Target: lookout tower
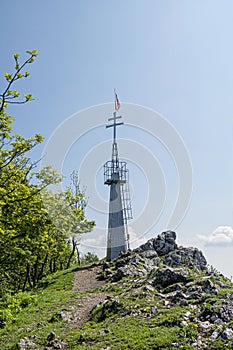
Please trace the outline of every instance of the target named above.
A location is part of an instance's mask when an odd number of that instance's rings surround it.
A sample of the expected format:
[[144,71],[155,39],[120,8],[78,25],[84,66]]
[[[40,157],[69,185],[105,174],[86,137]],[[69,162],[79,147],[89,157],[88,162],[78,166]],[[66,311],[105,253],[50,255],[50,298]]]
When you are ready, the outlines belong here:
[[132,212],[129,188],[127,163],[119,160],[116,133],[117,127],[123,125],[124,123],[118,121],[123,117],[116,115],[120,108],[120,103],[115,92],[115,109],[113,113],[113,117],[108,119],[112,123],[105,128],[113,128],[112,159],[104,164],[104,184],[110,186],[109,211],[107,245],[107,261],[110,261],[118,257],[121,252],[126,252],[129,248],[129,236],[127,223],[129,219],[132,219]]

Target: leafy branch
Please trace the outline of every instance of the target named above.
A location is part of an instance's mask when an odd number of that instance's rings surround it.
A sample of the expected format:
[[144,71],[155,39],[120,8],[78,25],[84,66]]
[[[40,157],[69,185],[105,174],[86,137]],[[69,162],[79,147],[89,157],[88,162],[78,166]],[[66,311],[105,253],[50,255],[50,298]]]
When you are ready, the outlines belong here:
[[8,104],[23,104],[29,101],[33,100],[33,96],[30,94],[24,94],[23,96],[23,100],[21,94],[16,90],[12,90],[11,87],[13,83],[20,79],[26,78],[30,75],[28,71],[27,70],[23,72],[23,70],[25,66],[34,62],[35,58],[38,54],[38,50],[33,50],[31,51],[29,50],[25,52],[30,55],[28,59],[26,60],[21,64],[19,62],[19,54],[14,54],[15,66],[15,72],[13,73],[4,72],[4,75],[7,82],[7,85],[4,91],[0,96],[0,113],[6,108]]

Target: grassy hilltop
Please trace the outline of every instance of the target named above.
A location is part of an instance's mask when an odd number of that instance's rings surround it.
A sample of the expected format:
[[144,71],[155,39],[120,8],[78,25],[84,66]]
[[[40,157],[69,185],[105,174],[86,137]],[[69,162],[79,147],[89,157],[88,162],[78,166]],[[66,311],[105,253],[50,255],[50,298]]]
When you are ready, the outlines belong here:
[[2,300],[0,315],[0,348],[4,350],[13,349],[121,349],[233,349],[233,284],[213,268],[208,266],[202,253],[195,248],[177,247],[175,233],[169,231],[158,236],[134,251],[123,254],[117,259],[110,263],[103,262],[85,267],[73,268],[57,273],[43,281],[36,290],[17,294]]

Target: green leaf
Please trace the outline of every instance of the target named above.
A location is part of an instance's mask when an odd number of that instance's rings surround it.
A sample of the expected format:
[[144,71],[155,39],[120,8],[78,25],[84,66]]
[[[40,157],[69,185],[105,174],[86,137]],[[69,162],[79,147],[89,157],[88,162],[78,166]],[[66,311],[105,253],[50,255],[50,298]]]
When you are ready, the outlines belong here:
[[36,142],[41,143],[45,142],[44,141],[44,139],[42,135],[40,134],[36,134],[35,137]]
[[33,98],[32,94],[26,94],[28,95],[24,95],[26,99],[26,101],[30,101],[34,99]]
[[10,81],[12,79],[12,75],[10,73],[6,72],[4,72],[4,75],[7,81]]
[[38,54],[38,50],[35,49],[32,51],[32,55],[36,57]]
[[14,57],[16,61],[19,57],[19,54],[15,53],[17,54],[14,54]]
[[28,71],[25,71],[24,76],[24,77],[28,77],[30,75]]
[[19,97],[20,95],[20,93],[16,90],[14,90],[13,93],[15,97]]
[[24,76],[22,75],[24,74],[18,73],[15,75],[19,78],[23,78]]
[[35,57],[38,55],[38,50],[34,49],[35,50],[30,51],[32,50],[28,50],[25,52]]

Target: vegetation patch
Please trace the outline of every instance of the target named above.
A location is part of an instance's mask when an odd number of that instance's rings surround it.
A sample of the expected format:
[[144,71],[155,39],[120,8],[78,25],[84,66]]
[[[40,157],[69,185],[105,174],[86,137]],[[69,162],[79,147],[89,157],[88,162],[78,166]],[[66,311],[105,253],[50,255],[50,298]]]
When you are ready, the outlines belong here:
[[17,348],[20,339],[27,337],[36,337],[37,350],[43,349],[43,345],[45,345],[47,337],[50,332],[54,332],[63,338],[63,334],[66,323],[59,316],[59,310],[69,309],[69,303],[74,301],[77,296],[72,290],[73,272],[72,267],[71,269],[55,273],[54,275],[47,278],[45,284],[42,283],[42,287],[32,292],[23,293],[21,292],[12,296],[8,296],[1,307],[3,307],[1,317],[5,317],[2,324],[2,329],[0,329],[0,348],[5,350]]

